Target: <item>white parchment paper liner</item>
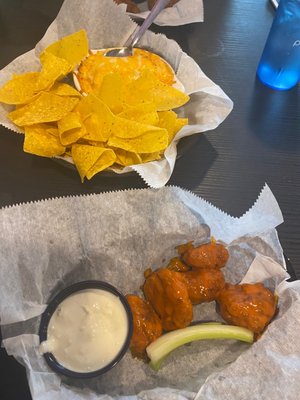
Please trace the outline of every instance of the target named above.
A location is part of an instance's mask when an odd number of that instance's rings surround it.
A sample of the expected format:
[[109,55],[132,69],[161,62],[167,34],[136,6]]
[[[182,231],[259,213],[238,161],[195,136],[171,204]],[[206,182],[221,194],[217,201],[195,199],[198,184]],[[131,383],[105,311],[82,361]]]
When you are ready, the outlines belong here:
[[[163,56],[173,67],[179,80],[184,86],[185,90],[191,97],[190,101],[184,106],[176,110],[180,116],[189,118],[189,125],[184,127],[177,135],[165,152],[165,156],[162,160],[124,168],[122,173],[135,170],[149,186],[157,188],[164,186],[170,178],[175,164],[177,153],[177,142],[182,137],[214,129],[225,119],[232,109],[233,103],[225,94],[220,87],[213,83],[201,70],[194,60],[182,51],[176,42],[166,38],[166,36],[148,31],[140,42],[140,46],[147,48]],[[88,34],[90,49],[113,47],[122,45],[138,26],[122,11],[122,5],[118,6],[111,0],[65,0],[57,17],[48,29],[41,41],[37,44],[36,48],[22,55],[13,61],[0,72],[0,86],[10,79],[13,73],[22,73],[26,71],[35,71],[40,69],[38,55],[47,46],[63,37],[84,28]],[[7,117],[7,112],[13,108],[0,103],[0,124],[16,132],[21,132]]]
[[[176,26],[199,22],[203,22],[204,18],[203,5],[203,0],[181,0],[173,6],[165,8],[158,16],[155,20],[154,23],[161,26]],[[142,12],[139,13],[126,13],[135,19],[145,19],[149,14],[148,6],[146,1],[137,4]]]
[[[300,289],[299,282],[287,283],[284,258],[275,227],[283,221],[281,211],[269,188],[265,186],[251,209],[239,218],[231,217],[195,195],[176,187],[166,187],[159,190],[147,189],[53,199],[0,209],[0,291],[1,295],[0,312],[4,347],[26,367],[33,400],[96,399],[192,400],[199,390],[197,399],[248,399],[251,392],[251,399],[296,399],[300,388],[299,377],[300,367],[299,303]],[[65,286],[80,280],[100,279],[109,281],[125,293],[134,292],[138,294],[144,269],[150,266],[155,268],[166,264],[168,259],[175,255],[174,246],[189,240],[202,241],[211,235],[228,244],[230,259],[224,271],[227,281],[263,282],[279,294],[279,313],[260,340],[251,346],[243,343],[227,341],[203,341],[182,347],[169,356],[159,372],[155,374],[145,363],[133,359],[128,352],[123,360],[107,375],[89,380],[77,381],[60,377],[48,369],[38,350],[38,336],[39,316],[49,298]],[[196,320],[219,319],[214,302],[194,307]]]

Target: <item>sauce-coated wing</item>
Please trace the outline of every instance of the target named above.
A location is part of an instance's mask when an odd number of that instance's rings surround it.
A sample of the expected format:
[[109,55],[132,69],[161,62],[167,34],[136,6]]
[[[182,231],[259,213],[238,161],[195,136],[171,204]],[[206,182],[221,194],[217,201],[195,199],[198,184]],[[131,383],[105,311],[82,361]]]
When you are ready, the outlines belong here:
[[156,339],[161,336],[162,332],[162,325],[160,320],[150,304],[138,296],[136,295],[127,295],[126,297],[130,306],[133,316],[133,333],[130,345],[130,349],[134,357],[145,358],[146,355],[145,350],[148,345]]
[[217,301],[220,307],[220,312],[223,319],[230,324],[232,324],[247,328],[257,334],[263,331],[275,314],[277,305],[277,297],[261,283],[257,283],[255,284],[244,284],[236,285],[226,284],[225,288],[220,292]]
[[184,264],[182,260],[178,257],[173,257],[169,262],[166,268],[172,271],[180,272],[184,272],[189,270],[192,268],[185,264]]
[[156,312],[161,319],[164,331],[169,331],[185,327],[189,325],[192,320],[193,315],[192,304],[189,298],[188,291],[184,279],[179,272],[174,272],[164,268],[162,268],[152,273],[145,281],[143,289],[146,299],[150,302]]
[[218,269],[193,268],[189,271],[181,273],[185,280],[188,291],[189,297],[192,303],[195,304],[212,301],[216,299],[220,291],[224,287],[225,283],[224,278],[222,272]]
[[190,247],[181,255],[183,262],[190,266],[197,268],[216,268],[218,269],[224,267],[229,257],[229,253],[223,244],[218,243],[213,240],[209,243],[206,243],[196,247]]

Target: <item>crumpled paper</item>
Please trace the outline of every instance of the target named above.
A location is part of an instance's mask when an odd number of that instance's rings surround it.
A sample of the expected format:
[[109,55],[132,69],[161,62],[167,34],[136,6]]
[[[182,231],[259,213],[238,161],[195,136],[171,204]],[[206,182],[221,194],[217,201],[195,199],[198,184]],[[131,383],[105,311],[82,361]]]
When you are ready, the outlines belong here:
[[[203,5],[203,0],[181,0],[173,6],[165,8],[157,17],[154,22],[156,25],[165,26],[176,26],[199,22],[203,22],[204,18]],[[135,19],[146,19],[150,12],[148,9],[147,2],[146,1],[137,4],[142,12],[138,13],[126,13]]]
[[[1,294],[0,313],[5,349],[26,367],[33,400],[72,400],[76,399],[101,400],[137,400],[248,399],[251,392],[251,399],[296,399],[300,389],[299,375],[300,371],[300,286],[299,281],[288,283],[283,254],[275,227],[283,222],[281,211],[270,189],[266,185],[251,209],[239,218],[232,217],[191,193],[176,187],[166,187],[159,190],[150,189],[132,190],[91,195],[59,198],[0,209],[0,290]],[[37,335],[40,317],[49,299],[65,286],[85,279],[96,279],[109,281],[124,293],[141,293],[139,288],[143,281],[143,271],[148,267],[155,268],[163,266],[176,254],[175,246],[191,240],[198,242],[207,240],[211,235],[227,244],[230,254],[229,260],[223,271],[228,282],[261,282],[279,294],[279,312],[260,340],[252,345],[231,341],[200,341],[177,349],[166,359],[159,372],[152,371],[148,365],[131,357],[129,351],[120,363],[107,374],[88,380],[74,380],[60,376],[51,371],[38,351],[39,339]],[[222,320],[215,310],[215,303],[211,302],[194,307],[194,320]]]
[[[171,177],[176,160],[178,140],[186,136],[207,131],[214,129],[225,119],[232,109],[233,104],[220,87],[213,83],[201,70],[194,60],[181,50],[178,44],[164,35],[147,31],[141,40],[139,45],[161,55],[171,64],[175,71],[178,79],[183,85],[186,93],[190,95],[190,101],[185,105],[177,110],[178,115],[189,118],[189,125],[180,130],[171,144],[165,151],[164,158],[160,160],[124,168],[121,173],[126,173],[134,169],[150,187],[158,188],[164,186]],[[135,30],[137,26],[122,10],[122,5],[118,6],[111,0],[65,0],[57,17],[50,26],[44,36],[34,49],[20,56],[4,68],[0,73],[0,87],[9,80],[13,73],[19,74],[28,71],[36,71],[40,69],[38,56],[45,47],[63,37],[81,29],[85,29],[89,39],[89,44],[92,49],[113,47],[123,45],[127,39]],[[0,103],[0,123],[9,129],[21,133],[20,129],[7,118],[7,113],[14,108]]]

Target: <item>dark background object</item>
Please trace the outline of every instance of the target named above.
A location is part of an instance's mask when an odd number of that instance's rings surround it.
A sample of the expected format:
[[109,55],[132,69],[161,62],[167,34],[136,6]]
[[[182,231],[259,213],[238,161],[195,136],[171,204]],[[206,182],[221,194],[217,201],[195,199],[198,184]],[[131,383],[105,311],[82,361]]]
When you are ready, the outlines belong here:
[[[252,206],[264,184],[268,184],[279,202],[285,221],[278,229],[282,245],[294,268],[296,277],[300,278],[300,237],[299,233],[300,219],[300,140],[299,85],[288,92],[277,92],[267,88],[257,81],[255,73],[272,21],[274,10],[269,1],[255,0],[204,0],[205,22],[175,27],[150,27],[156,32],[160,32],[177,41],[185,52],[192,56],[206,74],[225,91],[234,102],[234,109],[227,119],[214,131],[194,137],[193,143],[177,161],[169,184],[180,186],[197,194],[233,216],[240,216]],[[59,196],[146,187],[144,183],[135,173],[123,178],[99,175],[81,185],[78,173],[55,163],[50,159],[36,157],[22,152],[23,137],[0,127],[0,206],[4,206]],[[40,1],[36,0],[0,0],[0,69],[19,55],[33,48],[41,38],[59,10],[63,0]],[[24,368],[2,350],[0,356],[0,400],[30,400],[30,396]]]

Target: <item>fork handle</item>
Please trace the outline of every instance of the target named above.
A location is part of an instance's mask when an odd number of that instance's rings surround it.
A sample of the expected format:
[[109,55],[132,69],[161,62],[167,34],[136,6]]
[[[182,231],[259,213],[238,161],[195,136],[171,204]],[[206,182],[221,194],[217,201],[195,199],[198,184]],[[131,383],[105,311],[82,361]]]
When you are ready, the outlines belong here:
[[134,47],[149,27],[160,12],[166,7],[170,0],[157,0],[154,6],[149,14],[142,24],[133,34],[127,41],[124,46],[127,47]]

